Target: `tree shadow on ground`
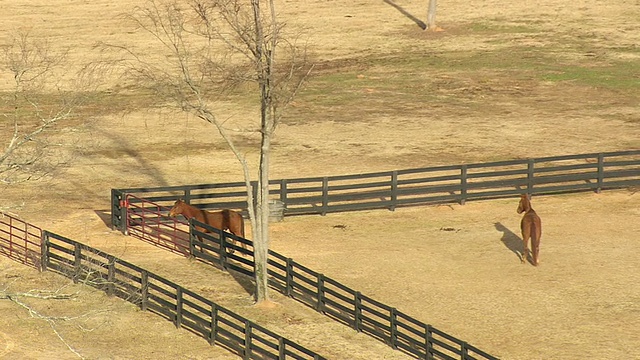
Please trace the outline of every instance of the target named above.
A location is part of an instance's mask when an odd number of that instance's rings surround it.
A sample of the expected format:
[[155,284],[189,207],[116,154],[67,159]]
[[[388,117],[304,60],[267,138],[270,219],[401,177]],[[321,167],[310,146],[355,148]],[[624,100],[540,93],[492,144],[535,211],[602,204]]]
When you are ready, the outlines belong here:
[[107,227],[110,228],[112,227],[111,211],[109,210],[94,210],[94,212]]
[[502,232],[503,234],[501,239],[502,243],[518,257],[521,262],[524,258],[524,247],[522,239],[516,234],[499,222],[496,222],[494,225],[497,230]]
[[389,0],[382,0],[386,3],[390,5],[396,9],[405,16],[416,23],[418,26],[424,30],[427,28],[426,23],[425,23],[410,13],[400,6],[394,3],[393,1]]
[[255,296],[255,291],[256,287],[254,279],[248,275],[243,274],[230,269],[225,271],[227,271],[233,278],[244,290],[249,295]]

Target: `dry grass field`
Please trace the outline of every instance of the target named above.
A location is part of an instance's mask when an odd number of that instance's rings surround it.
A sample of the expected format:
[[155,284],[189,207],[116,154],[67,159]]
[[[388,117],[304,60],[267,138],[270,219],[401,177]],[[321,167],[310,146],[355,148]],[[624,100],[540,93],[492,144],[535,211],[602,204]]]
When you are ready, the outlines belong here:
[[[316,69],[286,114],[273,139],[272,179],[344,174],[440,165],[640,148],[640,4],[637,0],[504,2],[440,1],[437,18],[444,32],[424,33],[410,17],[425,19],[427,1],[391,0],[278,0],[280,17],[307,40]],[[465,205],[435,206],[288,218],[272,225],[272,248],[367,295],[441,329],[503,359],[640,359],[640,266],[636,256],[640,227],[640,195],[632,189],[534,198],[531,202],[543,220],[541,266],[522,265],[514,252],[519,241],[517,199],[471,202]],[[47,179],[0,186],[0,207],[32,223],[106,251],[169,278],[331,359],[406,359],[410,358],[274,293],[278,308],[267,310],[254,307],[245,281],[110,230],[108,219],[110,188],[241,181],[240,167],[213,128],[188,115],[163,109],[135,90],[124,93],[108,91],[70,123],[62,124],[51,134],[61,144],[56,152],[66,163]],[[49,273],[41,273],[0,256],[0,290],[9,293],[38,289],[76,295],[73,300],[44,301],[22,298],[44,315],[59,317],[52,324],[7,299],[0,299],[0,359],[176,359],[232,359],[238,357],[127,303]],[[1,5],[0,42],[5,43],[11,31],[27,27],[35,37],[48,37],[57,48],[70,47],[68,72],[100,57],[92,45],[103,41],[157,51],[152,39],[119,16],[135,7],[128,1],[17,0]],[[217,106],[229,129],[255,129],[256,109],[252,94],[236,93]],[[239,130],[234,137],[255,167],[258,134]],[[11,91],[11,78],[4,69],[0,74],[0,91]],[[11,128],[0,118],[0,146],[5,146]]]

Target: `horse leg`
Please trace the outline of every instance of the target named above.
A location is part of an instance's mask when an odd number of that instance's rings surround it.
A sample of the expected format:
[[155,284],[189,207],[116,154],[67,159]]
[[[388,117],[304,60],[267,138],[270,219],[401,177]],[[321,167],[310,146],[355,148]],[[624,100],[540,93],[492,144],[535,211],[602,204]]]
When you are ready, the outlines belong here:
[[539,254],[540,238],[540,234],[539,229],[536,229],[536,233],[532,236],[531,241],[532,245],[532,249],[533,265],[536,266],[539,264]]
[[[228,249],[228,253],[231,254],[232,254],[236,251],[235,250],[233,247],[229,247]],[[232,246],[236,246],[236,242],[235,239],[231,238],[230,244],[231,242]],[[227,228],[225,231],[228,230]]]
[[[196,236],[199,242],[200,247],[199,245],[200,250],[202,253],[206,253],[206,248],[205,250],[202,246],[203,243],[204,245],[204,240],[202,236],[200,235],[198,235]],[[206,233],[207,232],[206,229],[199,227],[198,228],[196,225],[195,230],[202,233]]]
[[[236,231],[233,233],[240,237],[244,239],[244,237],[241,231],[237,231],[239,230],[237,228]],[[247,250],[247,244],[246,244],[243,242],[241,242],[240,245],[246,254]]]
[[[244,232],[242,228],[240,227],[243,225],[238,225],[240,226],[234,226],[234,229],[230,229],[231,232],[237,236],[244,239]],[[244,251],[243,254],[244,256],[247,252],[247,245],[243,242],[241,242],[241,246]]]
[[[245,234],[244,219],[241,214],[237,214],[238,220],[237,224],[236,224],[238,229],[237,230],[239,234],[237,235],[246,240]],[[245,251],[245,253],[248,253],[247,246],[247,244],[243,242],[242,246]]]
[[[228,247],[228,252],[229,254],[233,254],[235,251],[236,250],[232,247]],[[234,238],[231,238],[229,242],[230,242],[232,246],[236,246],[236,242]],[[232,233],[228,227],[223,226],[220,228],[224,231],[228,231]]]
[[528,247],[528,243],[530,236],[530,228],[526,226],[523,226],[522,229],[523,247],[523,251],[521,261],[521,263],[525,263],[528,256],[529,251]]

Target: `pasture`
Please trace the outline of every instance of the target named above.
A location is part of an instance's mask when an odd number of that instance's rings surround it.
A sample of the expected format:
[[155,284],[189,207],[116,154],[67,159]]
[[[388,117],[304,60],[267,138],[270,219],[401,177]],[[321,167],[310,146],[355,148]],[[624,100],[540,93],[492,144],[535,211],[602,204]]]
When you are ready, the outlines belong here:
[[[319,176],[578,153],[640,148],[640,5],[626,0],[522,3],[441,1],[437,12],[441,33],[424,33],[405,13],[425,19],[426,1],[281,0],[277,6],[288,25],[303,34],[317,67],[277,130],[273,149],[272,178]],[[469,202],[465,205],[435,206],[287,218],[272,225],[272,249],[504,359],[640,358],[640,342],[635,335],[640,323],[639,265],[635,258],[640,222],[640,194],[631,190],[532,198],[532,205],[543,221],[539,268],[521,264],[514,251],[520,238],[516,199]],[[241,181],[241,169],[214,129],[192,117],[167,109],[158,111],[148,94],[129,89],[102,93],[69,124],[56,129],[57,153],[67,163],[48,179],[0,187],[0,206],[35,224],[112,253],[206,294],[237,312],[332,359],[404,359],[408,357],[322,317],[288,299],[273,295],[279,306],[270,310],[253,308],[244,280],[192,262],[108,229],[109,189],[118,188]],[[97,312],[82,329],[74,324],[58,329],[83,356],[96,359],[235,358],[231,354],[130,305],[83,288],[70,287],[68,292],[81,291],[78,300],[44,305],[65,316]],[[57,47],[71,47],[69,70],[98,57],[92,46],[97,41],[121,42],[156,51],[151,39],[117,15],[134,7],[126,1],[19,1],[4,5],[0,25],[3,34],[20,27],[30,28],[35,36],[49,36]],[[0,328],[0,356],[10,359],[43,357],[76,358],[46,325],[9,301],[0,301],[0,319],[12,326]],[[68,280],[37,272],[0,256],[0,287],[15,291],[62,288]],[[253,129],[257,113],[253,95],[240,91],[229,95],[217,106],[231,129]],[[236,131],[234,137],[255,167],[259,137],[253,131]],[[2,72],[0,90],[9,91],[10,79]],[[10,135],[7,124],[1,122],[0,142]]]

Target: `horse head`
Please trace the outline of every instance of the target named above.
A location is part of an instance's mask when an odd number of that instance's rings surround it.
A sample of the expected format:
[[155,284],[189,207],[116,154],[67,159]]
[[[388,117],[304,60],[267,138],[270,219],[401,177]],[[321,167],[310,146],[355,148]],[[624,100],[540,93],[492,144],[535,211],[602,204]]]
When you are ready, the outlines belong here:
[[178,199],[170,210],[169,215],[171,217],[175,217],[183,213],[185,204],[186,204],[182,199]]
[[523,212],[525,212],[531,209],[530,200],[530,195],[526,194],[522,194],[521,197],[517,210],[518,215],[519,214]]

